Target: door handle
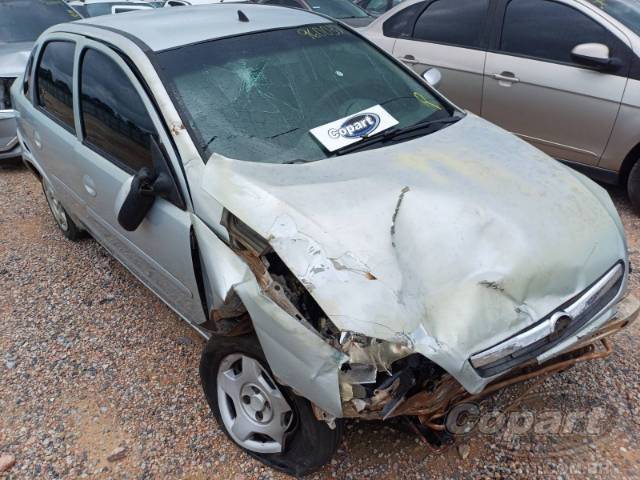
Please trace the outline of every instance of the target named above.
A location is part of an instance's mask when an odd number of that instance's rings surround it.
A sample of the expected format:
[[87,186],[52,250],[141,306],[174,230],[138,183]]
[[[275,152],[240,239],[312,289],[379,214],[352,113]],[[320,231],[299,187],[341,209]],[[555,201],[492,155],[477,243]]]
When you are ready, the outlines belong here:
[[401,61],[409,65],[415,65],[421,63],[412,55],[408,54],[401,58]]
[[40,136],[38,132],[36,130],[33,137],[34,143],[38,149],[40,149],[42,148],[42,144]]
[[513,83],[517,83],[520,81],[512,72],[508,72],[506,71],[499,74],[498,73],[492,74],[492,77],[497,80],[503,82]]
[[95,184],[91,177],[87,176],[89,175],[84,175],[83,178],[83,185],[86,191],[91,197],[96,197],[97,193],[95,189]]

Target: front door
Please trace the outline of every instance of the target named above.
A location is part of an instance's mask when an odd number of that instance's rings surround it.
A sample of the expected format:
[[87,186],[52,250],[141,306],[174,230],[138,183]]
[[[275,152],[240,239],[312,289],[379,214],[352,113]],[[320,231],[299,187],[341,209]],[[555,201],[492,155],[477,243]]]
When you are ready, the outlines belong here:
[[[511,0],[506,5],[501,35],[495,52],[488,53],[486,62],[482,114],[485,118],[520,136],[556,158],[577,163],[596,165],[600,159],[611,133],[627,81],[629,66],[628,48],[623,39],[616,36],[586,14],[564,3],[548,0]],[[608,46],[612,56],[621,59],[621,68],[606,73],[587,68],[574,61],[570,53],[576,46],[585,43],[601,43]]]
[[[191,255],[191,215],[189,211],[161,198],[157,198],[151,210],[137,229],[132,232],[126,231],[118,224],[117,215],[128,192],[133,175],[143,167],[153,169],[151,154],[151,138],[163,146],[167,152],[173,152],[153,105],[131,71],[121,57],[107,47],[90,41],[85,41],[80,52],[78,69],[77,128],[81,133],[82,142],[78,144],[75,152],[77,171],[74,186],[86,205],[85,223],[91,232],[117,258],[180,314],[192,323],[203,323],[205,317],[198,291]],[[173,153],[169,153],[172,162],[178,161]],[[173,172],[181,171],[174,164]]]
[[442,74],[442,81],[438,89],[458,106],[480,115],[484,66],[486,54],[484,47],[485,28],[489,6],[489,0],[436,0],[430,2],[418,17],[411,31],[400,37],[394,44],[393,53],[395,57],[411,67],[419,74],[432,67],[438,68]]

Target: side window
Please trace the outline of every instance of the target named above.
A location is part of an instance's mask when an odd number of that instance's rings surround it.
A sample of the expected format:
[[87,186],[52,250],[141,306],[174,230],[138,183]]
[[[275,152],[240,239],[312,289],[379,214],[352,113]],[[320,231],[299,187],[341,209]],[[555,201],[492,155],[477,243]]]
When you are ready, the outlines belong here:
[[383,13],[388,10],[388,4],[387,0],[371,0],[359,6],[366,9],[371,12],[374,12],[379,14]]
[[383,33],[385,37],[400,38],[405,38],[411,36],[417,15],[424,9],[426,2],[419,2],[403,9],[385,21],[383,25]]
[[23,79],[23,91],[24,95],[28,97],[30,92],[30,82],[35,48],[33,49],[30,55],[25,69],[25,73]]
[[622,54],[624,44],[602,26],[582,13],[569,6],[552,1],[544,0],[511,0],[508,5],[505,14],[500,46],[500,50],[504,52],[546,60],[565,63],[572,63],[571,52],[575,46],[584,43],[603,43],[609,46],[612,56],[617,53]]
[[73,109],[72,84],[75,43],[67,41],[50,41],[44,46],[36,72],[37,94],[37,105],[69,130],[75,131]]
[[478,48],[482,46],[481,41],[488,10],[489,0],[436,0],[428,6],[416,22],[413,37],[420,40],[464,47]]
[[143,167],[152,167],[150,144],[151,136],[158,137],[154,125],[142,100],[124,71],[108,56],[96,50],[87,49],[82,56],[80,79],[80,99],[82,128],[85,143],[94,148],[120,166],[129,171],[137,171]]

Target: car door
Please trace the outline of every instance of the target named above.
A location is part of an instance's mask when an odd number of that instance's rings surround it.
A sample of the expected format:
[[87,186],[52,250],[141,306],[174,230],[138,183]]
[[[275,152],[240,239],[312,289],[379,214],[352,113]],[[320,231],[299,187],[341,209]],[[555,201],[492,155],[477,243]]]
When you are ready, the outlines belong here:
[[120,261],[188,321],[199,324],[206,320],[195,277],[191,245],[191,214],[181,201],[173,201],[157,198],[145,218],[135,231],[125,231],[117,221],[119,211],[129,191],[133,175],[142,168],[154,169],[151,146],[153,141],[165,150],[169,170],[173,172],[175,184],[180,184],[176,176],[178,158],[152,102],[123,58],[105,45],[85,39],[77,54],[76,83],[76,129],[80,135],[74,153],[75,179],[72,186],[85,205],[84,222],[92,234]]
[[491,0],[429,0],[421,11],[416,12],[415,22],[409,25],[409,29],[400,35],[393,48],[393,55],[414,69],[417,73],[421,74],[430,67],[436,67],[442,72],[442,81],[438,89],[459,106],[480,114],[483,78],[486,53],[485,49],[486,41],[485,29]]
[[[629,49],[623,36],[614,34],[603,25],[604,20],[592,18],[576,4],[555,0],[504,0],[500,16],[502,20],[493,50],[487,54],[482,112],[485,118],[521,136],[552,156],[562,160],[591,165],[597,164],[609,139],[626,85],[629,68]],[[586,43],[601,43],[608,46],[612,56],[618,59],[620,66],[610,71],[599,71],[578,63],[571,54],[575,46]]]
[[58,34],[47,39],[38,50],[35,67],[33,101],[35,112],[31,115],[25,115],[21,122],[25,145],[34,155],[60,201],[73,216],[78,217],[82,210],[82,202],[69,185],[74,173],[72,153],[77,142],[73,104],[73,74],[76,43],[73,36]]

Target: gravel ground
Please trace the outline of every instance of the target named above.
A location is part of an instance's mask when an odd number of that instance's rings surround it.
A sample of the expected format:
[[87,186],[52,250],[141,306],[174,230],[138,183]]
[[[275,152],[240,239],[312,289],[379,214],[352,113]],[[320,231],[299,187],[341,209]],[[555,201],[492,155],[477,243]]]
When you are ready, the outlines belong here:
[[[72,244],[56,229],[37,181],[22,168],[0,171],[0,454],[15,456],[15,465],[0,478],[222,478],[226,479],[287,478],[255,461],[235,447],[219,429],[204,400],[199,383],[197,366],[203,341],[169,309],[91,239]],[[567,434],[513,436],[513,429],[492,434],[474,433],[444,451],[434,451],[403,428],[403,423],[348,422],[344,441],[332,463],[310,478],[502,478],[640,478],[640,368],[638,364],[638,323],[616,338],[616,352],[607,360],[582,365],[547,380],[509,388],[483,403],[483,409],[507,412],[538,412],[558,402],[561,410],[606,409],[605,428],[583,435],[574,429]],[[640,218],[633,215],[621,191],[611,190],[626,227],[634,264],[639,269]],[[637,272],[632,279],[632,289],[638,294],[639,278]],[[107,457],[120,447],[120,460],[109,461]]]

